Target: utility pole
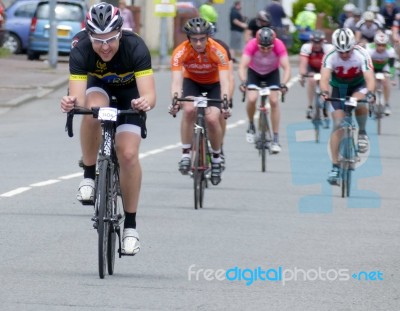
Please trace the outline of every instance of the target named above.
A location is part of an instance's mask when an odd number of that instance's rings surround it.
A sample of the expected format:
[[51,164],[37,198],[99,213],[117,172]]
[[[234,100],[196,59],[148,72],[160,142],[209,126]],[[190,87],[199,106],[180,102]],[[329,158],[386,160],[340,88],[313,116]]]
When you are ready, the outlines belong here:
[[56,68],[57,66],[58,49],[57,40],[57,25],[55,13],[56,6],[57,0],[50,0],[49,3],[49,21],[50,25],[49,34],[49,63],[51,68]]
[[160,57],[160,65],[162,66],[166,65],[166,59],[168,52],[168,43],[167,39],[168,35],[167,28],[167,18],[165,17],[161,17],[160,30],[160,51],[159,49]]

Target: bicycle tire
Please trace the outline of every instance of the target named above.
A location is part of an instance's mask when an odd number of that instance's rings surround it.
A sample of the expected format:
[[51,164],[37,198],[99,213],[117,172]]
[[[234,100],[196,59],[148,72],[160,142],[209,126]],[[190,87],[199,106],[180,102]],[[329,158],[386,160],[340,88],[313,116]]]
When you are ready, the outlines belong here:
[[[113,275],[114,271],[115,263],[115,257],[116,249],[115,251],[116,243],[117,231],[115,224],[110,222],[108,238],[107,257],[107,266],[109,275]],[[119,202],[118,199],[119,177],[119,171],[118,166],[114,166],[114,168],[112,171],[112,177],[110,180],[111,184],[109,189],[112,189],[110,199],[111,209],[109,209],[110,213],[109,218],[117,217],[118,211],[118,206]]]
[[264,172],[266,171],[266,158],[267,130],[267,116],[265,111],[260,111],[260,138],[259,147],[261,158],[261,171]]
[[109,169],[107,160],[103,160],[99,162],[99,167],[98,184],[96,196],[96,202],[98,214],[98,262],[99,276],[102,280],[105,276],[106,271],[107,255],[107,247],[108,241],[109,223],[106,221],[104,221],[106,216],[108,193],[108,169]]
[[202,205],[201,200],[202,199],[201,192],[202,183],[201,176],[202,172],[199,168],[201,165],[201,154],[202,150],[199,149],[201,148],[202,132],[198,129],[195,134],[194,154],[193,163],[193,176],[194,198],[194,208],[197,209]]

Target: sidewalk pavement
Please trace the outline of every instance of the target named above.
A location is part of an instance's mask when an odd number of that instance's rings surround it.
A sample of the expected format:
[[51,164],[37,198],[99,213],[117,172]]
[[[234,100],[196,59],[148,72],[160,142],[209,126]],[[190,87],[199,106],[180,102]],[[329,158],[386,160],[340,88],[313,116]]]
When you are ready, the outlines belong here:
[[[15,107],[35,99],[41,98],[61,87],[65,87],[65,94],[67,91],[67,84],[69,76],[68,61],[67,57],[61,58],[56,67],[52,69],[46,60],[36,61],[28,61],[25,55],[11,55],[10,57],[0,58],[0,108],[10,108]],[[169,70],[169,56],[165,65],[160,65],[158,59],[153,59],[153,64],[154,70]],[[290,59],[291,66],[297,65],[297,56],[291,56]]]
[[0,108],[11,108],[27,102],[34,99],[42,98],[56,89],[67,84],[68,78],[68,62],[59,62],[55,68],[51,68],[47,61],[28,61],[25,55],[13,55],[6,58],[0,58],[0,69],[1,73],[0,86]]

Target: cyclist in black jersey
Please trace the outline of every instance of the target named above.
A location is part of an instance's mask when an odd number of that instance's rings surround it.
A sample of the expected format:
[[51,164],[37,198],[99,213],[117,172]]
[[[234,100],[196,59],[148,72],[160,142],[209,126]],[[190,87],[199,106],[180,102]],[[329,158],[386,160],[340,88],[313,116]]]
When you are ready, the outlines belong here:
[[[120,166],[120,181],[124,204],[125,214],[122,251],[128,254],[136,254],[140,249],[139,238],[136,228],[136,214],[140,190],[142,173],[139,158],[139,148],[141,137],[146,138],[146,129],[145,124],[146,112],[154,108],[156,101],[155,86],[149,50],[143,40],[135,33],[121,29],[123,20],[118,9],[110,4],[103,2],[91,7],[87,15],[85,29],[78,33],[73,40],[69,63],[70,72],[69,85],[69,95],[61,98],[61,108],[64,113],[73,109],[74,105],[84,106],[88,108],[95,106],[112,106],[116,104],[110,100],[114,96],[117,100],[116,108],[121,109],[133,108],[141,111],[141,115],[129,116],[118,120],[116,136],[116,151]],[[100,122],[91,116],[83,116],[80,136],[84,167],[84,178],[80,184],[77,196],[78,200],[87,204],[94,200],[94,183],[96,168],[96,160],[100,139]]]

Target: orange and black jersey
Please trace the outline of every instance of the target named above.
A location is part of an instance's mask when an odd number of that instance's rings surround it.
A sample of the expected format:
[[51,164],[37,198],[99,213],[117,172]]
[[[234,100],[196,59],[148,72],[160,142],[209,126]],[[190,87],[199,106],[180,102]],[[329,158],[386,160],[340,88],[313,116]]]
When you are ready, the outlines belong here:
[[153,74],[151,62],[151,57],[148,49],[142,38],[133,32],[127,31],[122,31],[119,49],[110,62],[103,62],[101,58],[94,52],[88,33],[84,30],[77,34],[73,40],[72,45],[69,62],[70,76],[70,80],[87,80],[89,76],[99,79],[105,84],[111,87],[136,87],[136,78],[139,77]]
[[219,70],[229,70],[229,60],[225,48],[209,37],[208,39],[204,53],[199,53],[192,47],[190,42],[186,40],[177,47],[174,51],[171,58],[171,71],[179,71],[185,69],[183,72],[184,77],[192,80],[198,83],[210,84],[219,82]]

